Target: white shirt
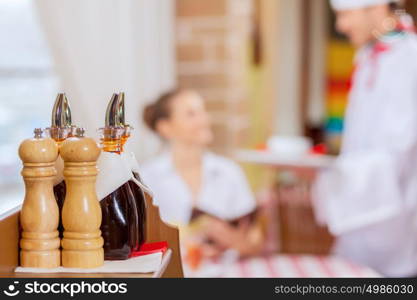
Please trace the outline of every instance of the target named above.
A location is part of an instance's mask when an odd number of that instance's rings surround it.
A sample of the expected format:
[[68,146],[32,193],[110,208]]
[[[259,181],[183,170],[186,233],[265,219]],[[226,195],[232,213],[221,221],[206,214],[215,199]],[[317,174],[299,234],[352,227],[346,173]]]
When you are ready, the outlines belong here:
[[313,198],[318,216],[338,238],[335,248],[336,252],[355,261],[372,267],[386,276],[406,276],[417,275],[417,78],[417,36],[411,32],[401,35],[393,36],[383,44],[386,49],[375,54],[370,46],[362,49],[357,56],[357,65],[345,120],[345,127],[342,151],[334,166],[321,173],[315,185]]
[[[237,164],[230,160],[212,153],[208,152],[203,155],[202,180],[202,186],[194,207],[225,220],[232,220],[245,215],[253,211],[256,207],[256,203],[248,184],[245,175]],[[172,161],[171,154],[167,152],[144,164],[140,169],[140,174],[144,182],[154,194],[154,203],[159,206],[162,219],[165,221],[178,224],[187,224],[190,220],[193,207],[193,200],[191,192],[188,186],[176,171]]]

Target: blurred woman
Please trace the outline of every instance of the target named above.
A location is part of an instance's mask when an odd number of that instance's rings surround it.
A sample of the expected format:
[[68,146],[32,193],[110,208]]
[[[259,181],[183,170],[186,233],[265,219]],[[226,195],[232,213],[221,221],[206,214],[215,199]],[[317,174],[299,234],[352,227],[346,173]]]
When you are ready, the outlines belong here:
[[236,250],[242,255],[249,255],[257,253],[261,247],[263,239],[260,227],[252,224],[251,219],[256,209],[256,203],[243,173],[237,164],[230,160],[210,152],[206,149],[213,139],[213,134],[210,127],[210,118],[205,108],[203,99],[196,92],[189,90],[174,90],[163,95],[155,102],[145,108],[143,116],[146,125],[167,143],[167,151],[142,166],[141,173],[144,181],[154,193],[155,204],[159,206],[162,219],[175,224],[188,224],[199,215],[205,215],[205,222],[201,233],[205,238],[202,247],[204,256],[217,256],[225,250],[231,248]]

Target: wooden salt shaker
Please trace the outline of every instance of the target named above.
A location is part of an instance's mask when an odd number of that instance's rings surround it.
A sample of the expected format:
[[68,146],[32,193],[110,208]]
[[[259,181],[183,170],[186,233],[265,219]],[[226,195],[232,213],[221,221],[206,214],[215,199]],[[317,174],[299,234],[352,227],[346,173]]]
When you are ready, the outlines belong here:
[[35,129],[35,138],[23,141],[19,148],[19,155],[23,163],[23,169],[21,173],[24,178],[26,193],[20,216],[20,220],[23,231],[22,232],[20,243],[21,250],[20,255],[21,267],[50,268],[54,268],[60,266],[60,241],[57,230],[59,218],[59,213],[58,208],[53,191],[53,180],[56,174],[54,166],[56,160],[58,156],[58,149],[57,145],[53,139],[42,137],[42,129]]
[[102,214],[98,199],[96,194],[95,183],[98,170],[96,166],[96,162],[100,154],[100,150],[96,142],[92,138],[83,137],[84,131],[82,128],[78,128],[76,137],[69,138],[62,143],[60,150],[60,154],[64,162],[64,176],[67,188],[65,199],[62,211],[62,221],[64,229],[63,238],[61,243],[62,247],[62,264],[64,267],[81,268],[92,268],[101,266],[104,261],[103,240],[100,229]]

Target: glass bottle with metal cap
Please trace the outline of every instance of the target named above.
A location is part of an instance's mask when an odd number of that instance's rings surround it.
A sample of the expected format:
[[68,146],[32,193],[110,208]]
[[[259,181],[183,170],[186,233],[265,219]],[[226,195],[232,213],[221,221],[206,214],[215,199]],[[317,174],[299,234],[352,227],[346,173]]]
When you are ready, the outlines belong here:
[[[67,98],[65,93],[58,93],[52,111],[51,126],[45,129],[46,134],[57,142],[59,149],[63,141],[68,138],[74,136],[76,130],[76,126],[72,125],[71,109]],[[61,213],[65,197],[66,191],[66,185],[62,175],[63,164],[62,160],[59,156],[56,165],[58,172],[57,180],[55,180],[54,191],[55,198],[56,198],[60,213]],[[62,236],[63,229],[62,222],[60,218],[58,230]]]
[[[129,185],[135,198],[137,210],[138,218],[139,242],[139,248],[146,240],[146,204],[144,192],[133,180],[129,180]],[[118,118],[117,122],[119,127],[121,127],[124,129],[121,140],[121,152],[123,152],[125,144],[128,140],[133,130],[133,127],[126,123],[125,116],[125,95],[123,91],[118,94],[119,99]],[[138,172],[132,169],[132,174],[135,179],[141,183],[142,181]]]
[[[104,242],[104,254],[106,260],[121,260],[129,258],[132,252],[138,250],[139,246],[138,216],[135,198],[130,187],[129,182],[126,182],[101,200],[100,203],[102,211],[102,222],[101,229]],[[105,120],[105,127],[99,129],[101,137],[101,143],[103,152],[107,152],[116,155],[120,155],[122,151],[122,138],[125,132],[123,127],[119,123],[120,99],[117,94],[113,94],[107,108]]]

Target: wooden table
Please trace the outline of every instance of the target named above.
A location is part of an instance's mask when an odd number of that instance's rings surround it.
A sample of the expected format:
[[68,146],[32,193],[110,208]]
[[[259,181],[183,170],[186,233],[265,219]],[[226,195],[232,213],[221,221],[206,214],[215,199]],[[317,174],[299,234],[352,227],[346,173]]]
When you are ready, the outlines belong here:
[[[310,191],[311,183],[310,179],[299,177],[293,182],[287,182],[275,178],[269,189],[270,199],[266,200],[273,203],[267,203],[270,208],[268,212],[269,216],[270,222],[274,228],[277,250],[284,253],[295,254],[309,254],[324,255],[329,253],[333,244],[334,238],[329,232],[326,227],[317,224],[311,199]],[[296,169],[320,169],[328,167],[334,162],[336,156],[312,154],[306,154],[302,156],[282,156],[271,151],[249,150],[240,150],[234,155],[238,161],[263,166],[276,172],[289,171]]]

